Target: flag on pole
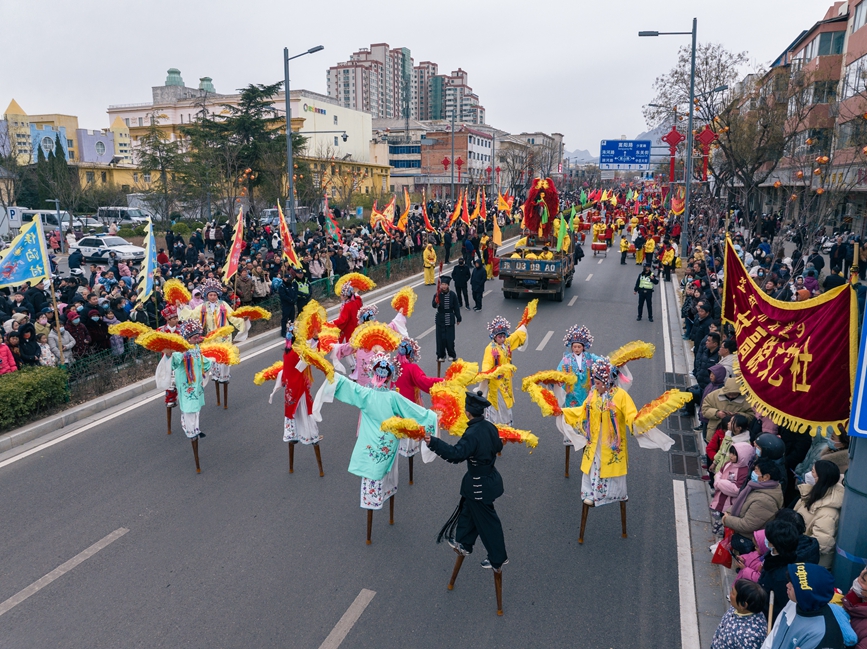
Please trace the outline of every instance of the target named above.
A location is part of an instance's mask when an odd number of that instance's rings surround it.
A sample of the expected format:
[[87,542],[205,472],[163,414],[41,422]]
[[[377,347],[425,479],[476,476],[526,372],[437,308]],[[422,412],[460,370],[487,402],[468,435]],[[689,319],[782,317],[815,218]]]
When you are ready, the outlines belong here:
[[460,194],[455,204],[453,213],[450,218],[449,227],[452,227],[461,216],[462,202],[462,197]]
[[145,256],[138,276],[137,295],[136,302],[141,305],[151,296],[154,286],[154,274],[157,267],[157,251],[152,221],[149,216],[146,227],[144,243],[145,251]]
[[493,219],[493,233],[492,238],[494,243],[498,246],[502,245],[502,235],[500,227],[498,223],[498,216],[494,214]]
[[375,199],[371,211],[370,220],[370,224],[371,230],[375,230],[375,229],[382,218],[382,213],[378,211],[377,206],[377,202]]
[[574,232],[574,219],[576,212],[575,207],[573,204],[571,211],[568,226],[570,232]]
[[582,189],[579,200],[582,206],[582,207],[588,203],[588,198],[586,192]]
[[466,225],[470,225],[469,213],[468,204],[467,198],[468,190],[464,192],[463,196],[462,211],[462,215],[461,219]]
[[280,205],[278,202],[279,224],[283,255],[283,258],[291,263],[295,268],[302,268],[301,264],[294,249],[294,241],[291,235],[291,232],[287,224]]
[[480,188],[477,188],[477,192],[475,200],[473,212],[469,218],[470,222],[474,222],[475,220],[479,218],[480,210]]
[[239,208],[236,226],[232,237],[232,241],[228,257],[223,269],[224,281],[226,284],[234,276],[238,269],[240,258],[244,245],[244,225],[243,208]]
[[404,210],[401,215],[396,226],[401,232],[405,232],[408,221],[408,216],[410,209],[410,198],[406,187],[403,188],[404,198]]
[[485,223],[487,218],[486,199],[486,194],[484,189],[482,189],[481,194],[481,201],[478,218],[480,218]]
[[15,286],[26,282],[33,285],[40,281],[50,278],[50,268],[41,221],[38,217],[24,225],[9,247],[0,253],[0,287]]
[[435,230],[429,219],[426,209],[426,195],[423,189],[423,198],[421,206],[422,208],[422,213],[424,221],[424,225],[427,232],[434,232]]
[[502,211],[511,212],[513,202],[513,198],[508,195],[508,191],[504,197],[498,190],[498,199],[497,210]]
[[325,229],[333,238],[338,243],[343,244],[341,231],[328,205],[328,197],[326,193],[325,198]]
[[389,228],[387,229],[391,229],[394,224],[395,208],[395,196],[393,195],[391,199],[382,212],[383,215],[388,224]]
[[[561,251],[563,248],[563,242],[566,235],[567,228],[567,224],[565,216],[562,213],[559,217],[559,226],[557,244],[557,251]],[[574,214],[574,206],[572,209],[573,216]]]

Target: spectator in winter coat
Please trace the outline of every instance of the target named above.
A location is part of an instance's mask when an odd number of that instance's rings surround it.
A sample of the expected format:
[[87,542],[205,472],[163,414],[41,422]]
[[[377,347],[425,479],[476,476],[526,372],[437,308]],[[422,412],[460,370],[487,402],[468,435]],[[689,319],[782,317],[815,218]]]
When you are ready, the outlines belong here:
[[767,620],[764,613],[767,605],[767,598],[763,589],[756,584],[748,580],[738,579],[731,587],[729,598],[731,606],[724,615],[713,637],[711,649],[759,649],[767,635]]
[[753,420],[753,410],[741,393],[741,389],[736,379],[733,377],[726,380],[723,387],[710,393],[705,397],[701,407],[701,414],[707,421],[707,431],[712,435],[717,428],[720,420],[727,414],[744,414],[749,420]]
[[49,333],[48,338],[49,347],[56,360],[58,365],[61,361],[60,348],[62,343],[63,353],[63,362],[68,363],[72,360],[73,354],[73,349],[77,343],[64,326],[60,327],[61,345],[58,342],[57,330],[53,328]]
[[840,481],[840,471],[837,465],[827,460],[819,460],[806,476],[806,484],[799,485],[800,497],[794,508],[804,519],[806,527],[806,534],[818,540],[821,554],[819,564],[829,569],[832,567],[836,546],[837,528],[844,495],[844,488]]
[[[786,600],[786,590],[788,579],[788,565],[796,562],[796,551],[798,543],[798,532],[794,525],[786,521],[778,520],[772,520],[767,525],[765,531],[765,543],[770,552],[765,556],[758,583],[768,594],[773,593],[775,602],[780,603]],[[775,620],[782,606],[776,605],[773,610],[771,622]],[[766,609],[765,614],[770,612]]]
[[454,268],[451,274],[455,292],[457,296],[458,306],[465,308],[469,308],[469,299],[467,291],[467,287],[471,277],[471,271],[467,266],[463,258],[459,258],[457,264]]
[[723,515],[722,520],[723,525],[742,535],[751,538],[754,532],[763,528],[768,521],[772,519],[783,503],[783,496],[780,481],[781,477],[779,467],[770,459],[759,459],[756,463],[751,474],[750,480],[734,500],[728,511]]
[[89,309],[85,316],[84,322],[91,339],[91,348],[95,351],[102,351],[110,348],[110,336],[108,332],[108,327],[103,320],[102,312],[95,309]]
[[253,298],[253,282],[246,268],[239,272],[237,283],[237,293],[241,300],[241,304],[245,306],[252,304]]
[[11,354],[16,367],[20,370],[23,365],[20,354],[20,335],[18,331],[13,331],[6,334],[6,344]]
[[754,453],[753,447],[748,442],[740,442],[732,445],[729,451],[729,459],[714,479],[714,496],[711,503],[711,508],[718,512],[723,512],[738,494],[745,483],[749,478],[749,465]]
[[474,267],[472,272],[470,281],[474,303],[474,311],[481,311],[485,284],[487,278],[487,274],[481,260],[476,258],[474,262]]
[[2,332],[0,332],[0,375],[10,373],[16,371],[18,368],[9,346],[4,341],[4,337]]
[[36,332],[33,323],[26,323],[19,328],[20,339],[19,352],[22,363],[26,366],[38,366],[41,353],[38,342],[36,339]]
[[854,580],[851,588],[844,598],[843,603],[844,610],[849,614],[852,627],[856,634],[858,642],[854,649],[867,649],[867,567]]

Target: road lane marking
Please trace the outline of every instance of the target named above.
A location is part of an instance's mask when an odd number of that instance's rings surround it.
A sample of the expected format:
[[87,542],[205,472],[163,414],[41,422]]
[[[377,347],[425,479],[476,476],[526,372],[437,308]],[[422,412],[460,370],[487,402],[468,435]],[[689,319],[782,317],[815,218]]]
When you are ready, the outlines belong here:
[[359,594],[320,646],[319,649],[337,649],[346,637],[360,617],[375,595],[375,591],[366,589],[362,589]]
[[488,290],[483,293],[483,297],[485,297],[491,293],[492,293],[492,290]]
[[539,344],[536,348],[536,351],[542,351],[551,338],[555,331],[548,331]]
[[593,277],[593,273],[590,273],[585,280],[586,281],[591,281],[589,280]]
[[692,557],[685,485],[685,481],[673,480],[674,502],[676,534],[681,630],[681,647],[700,647]]
[[604,259],[605,258],[601,258],[597,263],[599,264],[603,263]]
[[435,330],[436,326],[436,325],[433,326],[426,330],[414,339],[419,340],[426,336]]
[[578,298],[577,294],[576,296],[575,294],[568,304],[569,307],[573,306],[577,300]]
[[80,564],[130,531],[126,528],[118,528],[77,555],[59,566],[38,580],[0,604],[0,616],[1,616]]
[[[662,318],[665,354],[665,371],[670,373],[674,372],[673,365],[671,343],[671,335],[669,323],[666,294],[666,286],[664,282],[660,291],[661,297]],[[652,301],[652,293],[651,298]]]

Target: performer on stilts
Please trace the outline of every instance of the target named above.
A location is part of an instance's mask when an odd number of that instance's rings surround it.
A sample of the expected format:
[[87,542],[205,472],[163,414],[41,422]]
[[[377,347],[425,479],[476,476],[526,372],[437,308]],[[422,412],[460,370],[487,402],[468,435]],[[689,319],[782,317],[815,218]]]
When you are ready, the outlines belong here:
[[514,349],[524,346],[527,341],[527,329],[525,324],[521,324],[514,333],[510,334],[511,325],[503,316],[496,316],[487,326],[491,341],[485,349],[479,378],[483,379],[480,387],[485,395],[492,403],[486,414],[487,419],[495,424],[512,425],[512,413],[511,409],[514,404],[514,396],[511,377],[516,368],[512,364],[512,354]]
[[321,405],[336,400],[358,407],[361,413],[356,442],[349,465],[349,472],[361,478],[360,507],[367,510],[367,544],[371,543],[371,535],[373,511],[381,509],[386,501],[390,501],[390,524],[393,524],[394,497],[398,486],[398,440],[395,436],[380,429],[381,423],[392,416],[413,419],[430,432],[436,432],[437,418],[436,414],[413,403],[392,389],[393,384],[399,377],[400,368],[386,352],[378,352],[372,356],[365,369],[371,380],[370,387],[362,386],[339,374],[333,374],[334,382],[326,381],[317,394],[314,403],[314,419],[321,423]]
[[[207,301],[193,309],[190,317],[198,319],[206,336],[218,329],[231,325],[240,332],[235,339],[236,343],[246,340],[250,325],[249,320],[234,317],[232,307],[220,298],[224,295],[224,288],[217,280],[209,279],[202,284],[202,290]],[[219,385],[223,385],[222,405],[225,410],[228,406],[228,387],[231,377],[230,366],[220,363],[213,363],[212,378],[215,383],[218,407],[221,403]],[[209,337],[209,342],[232,343],[232,334]]]
[[204,387],[207,380],[207,372],[211,369],[212,361],[203,355],[199,346],[203,340],[203,330],[200,322],[194,318],[179,322],[178,332],[193,348],[184,352],[173,352],[171,359],[171,365],[174,376],[181,414],[181,424],[186,437],[191,440],[197,473],[201,472],[199,461],[198,448],[199,439],[206,436],[200,431],[199,419],[200,411],[205,404]]
[[460,324],[462,320],[457,295],[450,288],[451,276],[444,275],[439,278],[436,293],[432,299],[432,308],[436,309],[435,321],[436,351],[438,363],[444,362],[447,353],[449,360],[453,362],[457,357],[455,350],[455,327]]
[[[165,398],[167,429],[167,434],[171,435],[172,415],[172,409],[178,406],[178,393],[174,381],[171,365],[173,351],[167,350],[162,353],[162,357],[157,367],[156,373],[157,387],[165,389]],[[159,332],[177,334],[179,320],[177,307],[171,305],[164,308],[161,312],[162,317],[166,320],[166,324],[157,328]]]
[[[395,383],[397,389],[400,394],[417,405],[424,407],[421,397],[422,392],[429,394],[432,386],[444,380],[440,378],[427,376],[418,364],[420,352],[418,343],[410,338],[403,338],[397,349],[397,362],[400,367],[399,377]],[[420,441],[409,438],[401,438],[399,443],[398,454],[409,459],[409,485],[414,484],[414,457],[420,450]]]

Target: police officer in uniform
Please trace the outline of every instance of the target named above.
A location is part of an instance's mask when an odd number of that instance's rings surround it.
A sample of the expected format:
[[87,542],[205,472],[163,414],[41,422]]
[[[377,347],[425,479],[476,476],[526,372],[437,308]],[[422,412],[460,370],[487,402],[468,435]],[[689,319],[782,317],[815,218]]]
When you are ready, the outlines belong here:
[[295,269],[295,278],[297,293],[297,313],[300,313],[310,300],[310,288],[308,278],[304,270],[302,269]]
[[439,290],[432,299],[432,307],[437,310],[435,317],[437,356],[437,361],[443,361],[447,351],[451,362],[456,359],[454,344],[455,340],[455,328],[461,321],[460,307],[456,293],[450,290],[451,276],[445,275],[440,278]]
[[479,536],[489,556],[480,564],[499,573],[508,561],[501,522],[494,508],[494,501],[504,493],[502,478],[495,467],[496,458],[503,446],[496,427],[484,418],[485,409],[492,404],[479,393],[467,392],[465,408],[469,423],[467,429],[454,447],[441,439],[425,435],[425,442],[432,451],[448,462],[456,464],[467,461],[467,468],[461,484],[459,505],[439,534],[437,541],[446,540],[456,553],[466,556],[472,552],[476,540]]
[[643,268],[642,272],[637,278],[633,292],[639,296],[637,321],[642,321],[643,307],[646,302],[649,322],[653,322],[652,307],[652,301],[654,286],[659,283],[658,275],[652,275],[652,270],[650,264],[646,264]]

